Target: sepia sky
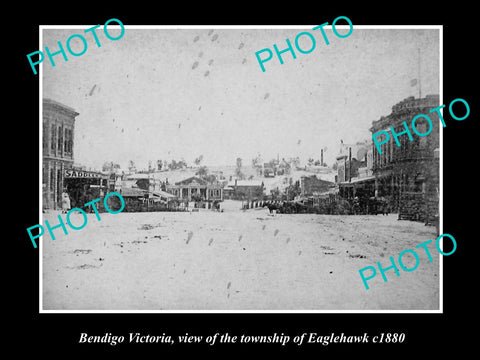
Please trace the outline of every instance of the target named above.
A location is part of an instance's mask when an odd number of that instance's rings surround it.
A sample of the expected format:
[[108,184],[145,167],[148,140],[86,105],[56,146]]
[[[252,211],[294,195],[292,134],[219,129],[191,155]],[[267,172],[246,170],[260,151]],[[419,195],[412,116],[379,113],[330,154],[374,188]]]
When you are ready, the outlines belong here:
[[[59,55],[54,58],[56,66],[52,67],[46,58],[43,67],[43,97],[50,98],[73,108],[80,114],[76,120],[74,153],[76,163],[98,169],[107,161],[114,161],[126,167],[128,160],[134,160],[138,168],[146,167],[148,160],[167,160],[184,158],[189,164],[202,153],[206,165],[234,165],[236,157],[241,157],[247,165],[259,152],[265,161],[277,156],[288,158],[298,156],[304,161],[310,157],[320,159],[320,149],[327,148],[324,159],[329,165],[335,161],[341,139],[347,143],[371,139],[371,122],[391,113],[391,106],[409,96],[418,97],[418,86],[411,87],[410,81],[418,76],[418,48],[421,49],[421,70],[422,96],[439,93],[439,29],[371,29],[355,28],[348,38],[337,38],[330,28],[325,29],[330,45],[325,45],[319,32],[312,32],[316,39],[316,49],[307,55],[296,52],[297,60],[288,53],[283,54],[285,63],[281,65],[276,57],[264,64],[267,72],[262,72],[254,53],[275,44],[281,49],[286,47],[285,39],[289,38],[293,45],[296,34],[312,28],[298,29],[201,28],[197,29],[133,29],[127,25],[124,36],[116,41],[107,40],[101,28],[97,32],[101,47],[97,47],[91,35],[86,35],[88,49],[84,55],[74,57],[67,52],[68,63]],[[83,33],[83,29],[43,29],[43,46],[48,46],[52,52],[58,49],[57,41],[64,43],[71,34]],[[81,45],[72,40],[72,48],[80,53]],[[302,46],[306,49],[310,46],[306,39]],[[111,36],[118,35],[112,27]]]

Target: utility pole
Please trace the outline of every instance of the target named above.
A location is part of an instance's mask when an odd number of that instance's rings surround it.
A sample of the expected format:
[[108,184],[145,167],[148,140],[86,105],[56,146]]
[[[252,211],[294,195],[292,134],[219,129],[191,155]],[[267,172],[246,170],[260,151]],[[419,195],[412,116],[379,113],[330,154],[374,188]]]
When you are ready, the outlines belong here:
[[420,48],[418,48],[418,77],[419,87],[418,85],[419,93],[419,98],[421,98],[421,63]]
[[352,150],[350,146],[349,148],[349,182],[351,182],[352,174],[352,154],[351,150]]

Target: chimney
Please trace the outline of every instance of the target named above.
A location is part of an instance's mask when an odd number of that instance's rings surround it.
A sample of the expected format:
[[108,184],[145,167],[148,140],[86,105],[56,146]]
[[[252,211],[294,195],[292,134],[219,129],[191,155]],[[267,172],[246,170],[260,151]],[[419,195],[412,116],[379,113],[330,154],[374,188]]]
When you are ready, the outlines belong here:
[[323,149],[321,149],[321,164],[319,165],[323,166]]
[[349,182],[351,182],[352,174],[352,156],[351,147],[349,147]]

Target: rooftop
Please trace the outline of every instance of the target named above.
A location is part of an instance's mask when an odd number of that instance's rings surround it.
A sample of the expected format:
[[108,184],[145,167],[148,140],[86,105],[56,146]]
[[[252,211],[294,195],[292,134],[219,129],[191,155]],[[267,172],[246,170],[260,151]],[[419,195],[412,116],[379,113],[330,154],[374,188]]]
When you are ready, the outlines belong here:
[[47,98],[43,98],[43,105],[49,105],[59,107],[64,110],[73,114],[73,116],[75,116],[80,115],[74,109],[57,101]]
[[238,186],[252,186],[257,187],[262,186],[263,182],[264,181],[258,180],[237,180],[235,185],[235,183],[235,181],[232,181],[228,182],[227,186],[231,187],[235,187],[236,184]]
[[373,132],[385,127],[392,125],[393,121],[399,116],[409,113],[416,113],[418,114],[424,112],[423,108],[433,108],[439,106],[439,94],[435,94],[429,95],[423,98],[415,98],[412,96],[404,99],[396,104],[392,106],[392,113],[386,116],[381,116],[379,120],[372,121],[372,126],[369,130]]

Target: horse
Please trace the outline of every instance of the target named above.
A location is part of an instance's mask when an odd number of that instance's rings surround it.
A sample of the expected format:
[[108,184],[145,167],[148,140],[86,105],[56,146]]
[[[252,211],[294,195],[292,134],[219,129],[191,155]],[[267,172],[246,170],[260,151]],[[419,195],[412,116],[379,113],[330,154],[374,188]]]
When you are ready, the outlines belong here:
[[279,208],[279,206],[275,203],[268,202],[263,206],[268,208],[271,215],[272,214],[274,209],[276,212]]

